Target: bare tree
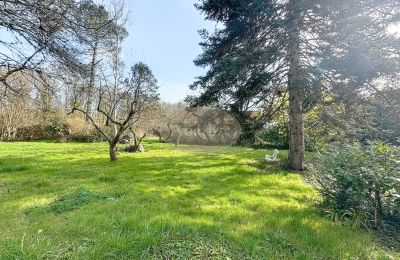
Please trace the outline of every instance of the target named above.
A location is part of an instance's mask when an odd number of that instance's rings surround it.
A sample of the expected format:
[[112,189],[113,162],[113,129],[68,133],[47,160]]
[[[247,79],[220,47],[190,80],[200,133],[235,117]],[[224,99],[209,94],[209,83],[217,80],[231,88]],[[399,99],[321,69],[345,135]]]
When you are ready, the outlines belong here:
[[[8,86],[0,83],[0,93],[2,93],[0,100],[0,139],[7,140],[14,140],[20,137],[18,131],[23,128],[36,125],[41,125],[42,126],[46,124],[55,117],[56,111],[57,96],[55,93],[55,83],[42,75],[37,75],[37,72],[24,70],[14,73],[8,77],[7,82]],[[9,86],[16,91],[9,91]],[[36,76],[41,79],[36,80]]]
[[[120,50],[120,45],[122,41],[127,35],[127,31],[125,30],[126,16],[124,12],[124,2],[112,2],[112,8],[108,9],[103,5],[99,5],[93,2],[93,0],[85,0],[79,5],[78,16],[80,19],[80,26],[77,31],[78,38],[82,41],[87,49],[88,69],[85,76],[87,79],[85,107],[86,113],[90,115],[92,114],[93,99],[97,75],[99,71],[99,66],[105,56],[111,54],[114,60],[113,59],[114,66],[119,66],[118,64],[119,60],[115,61],[115,59],[119,59]],[[85,120],[89,121],[88,116]],[[116,50],[118,54],[114,54]]]
[[115,129],[115,131],[107,131],[102,125],[103,121],[99,120],[88,114],[84,108],[80,107],[77,99],[72,110],[69,114],[78,111],[86,115],[93,125],[109,143],[109,151],[111,161],[117,161],[116,147],[124,133],[141,119],[146,111],[158,100],[158,91],[157,81],[154,77],[149,67],[143,63],[138,63],[131,68],[131,72],[129,78],[125,79],[121,84],[111,86],[106,83],[97,91],[98,96],[97,101],[97,111],[99,115],[105,117]]
[[134,147],[132,148],[138,149],[142,141],[147,137],[151,135],[154,135],[158,137],[161,142],[161,134],[159,130],[160,123],[163,119],[162,108],[158,102],[154,102],[148,106],[148,107],[143,113],[141,117],[136,124],[130,127],[130,131],[133,135]]
[[[0,41],[0,83],[6,86],[5,91],[10,90],[14,90],[8,80],[14,73],[28,71],[27,75],[40,79],[39,75],[45,70],[48,75],[50,69],[58,64],[62,64],[72,70],[83,70],[84,68],[80,59],[81,55],[80,44],[75,32],[78,22],[76,15],[76,8],[80,3],[72,0],[55,1],[45,0],[41,1],[27,0],[21,0],[17,1],[0,1],[0,29],[6,34]],[[29,72],[36,71],[36,74]]]
[[23,78],[17,76],[18,72],[10,76],[9,82],[10,86],[18,85],[19,92],[11,92],[4,96],[0,100],[0,140],[5,140],[10,141],[16,139],[18,128],[22,127],[30,123],[32,116],[32,106],[30,102],[29,98],[31,91],[31,86],[25,81],[24,83]]

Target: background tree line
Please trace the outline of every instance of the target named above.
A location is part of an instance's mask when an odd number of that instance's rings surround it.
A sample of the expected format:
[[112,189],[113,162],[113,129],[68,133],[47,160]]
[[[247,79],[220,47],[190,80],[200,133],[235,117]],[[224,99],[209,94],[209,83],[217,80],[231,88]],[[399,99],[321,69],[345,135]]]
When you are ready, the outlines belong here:
[[0,140],[53,139],[65,139],[81,141],[107,140],[110,145],[110,159],[116,160],[116,145],[123,134],[129,130],[145,124],[146,119],[158,105],[157,81],[149,67],[143,63],[137,63],[127,72],[121,56],[122,42],[128,35],[126,27],[127,11],[123,2],[113,1],[107,7],[89,0],[29,1],[2,1],[0,12],[0,28],[8,36],[0,41],[0,86],[1,90],[0,117]]
[[[304,149],[314,150],[330,142],[341,140],[365,141],[372,139],[380,139],[396,143],[398,134],[397,106],[398,90],[397,84],[399,37],[387,30],[399,20],[399,3],[390,0],[340,1],[315,0],[295,1],[233,1],[208,0],[198,2],[197,7],[207,18],[220,24],[214,32],[202,31],[204,52],[194,63],[210,69],[190,87],[201,90],[201,95],[189,97],[188,101],[194,106],[203,105],[218,107],[234,116],[241,126],[242,133],[237,143],[243,145],[275,146],[289,149],[289,161],[294,169],[304,169]],[[2,1],[1,8],[0,27],[10,35],[0,42],[1,98],[1,138],[5,140],[39,138],[67,135],[73,140],[111,140],[130,130],[146,132],[160,126],[152,125],[161,108],[168,115],[168,107],[157,102],[156,81],[150,69],[144,64],[137,64],[127,73],[121,54],[121,44],[127,36],[126,23],[126,8],[122,2],[112,2],[106,7],[89,0],[27,1]],[[68,116],[72,111],[81,113]]]

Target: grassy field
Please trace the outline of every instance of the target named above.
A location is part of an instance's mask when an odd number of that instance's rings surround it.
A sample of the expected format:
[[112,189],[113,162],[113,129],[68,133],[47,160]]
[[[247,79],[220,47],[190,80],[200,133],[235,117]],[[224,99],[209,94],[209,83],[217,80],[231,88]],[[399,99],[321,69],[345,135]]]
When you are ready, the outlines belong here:
[[139,154],[120,154],[119,162],[109,163],[106,144],[87,144],[38,142],[18,143],[0,143],[0,259],[397,259],[399,252],[389,251],[376,244],[370,235],[335,224],[320,216],[312,205],[317,197],[312,188],[304,182],[302,176],[262,166],[261,161],[267,151],[237,148],[182,146],[181,150],[174,150],[171,145],[148,142],[144,145],[150,151]]

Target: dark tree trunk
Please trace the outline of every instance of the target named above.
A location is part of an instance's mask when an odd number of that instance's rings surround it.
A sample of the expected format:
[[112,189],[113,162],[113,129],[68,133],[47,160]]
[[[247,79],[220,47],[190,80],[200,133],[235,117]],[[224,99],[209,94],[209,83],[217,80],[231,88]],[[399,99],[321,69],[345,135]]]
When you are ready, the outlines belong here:
[[290,125],[289,149],[289,159],[290,165],[292,169],[300,171],[304,170],[304,162],[305,158],[304,153],[305,149],[304,138],[304,127],[302,109],[302,100],[296,94],[292,94],[289,100]]
[[109,152],[110,156],[110,160],[113,161],[117,161],[118,157],[117,159],[116,150],[116,145],[113,141],[113,143],[110,143]]
[[137,136],[135,131],[131,130],[132,134],[133,134],[134,144],[136,146],[138,146]]
[[379,187],[375,187],[374,195],[375,199],[375,210],[374,214],[375,220],[375,227],[377,228],[381,226],[382,224],[382,201],[379,189],[377,188]]
[[300,23],[299,25],[300,16],[299,3],[295,0],[290,0],[288,4],[289,8],[288,22],[289,28],[288,58],[289,64],[288,84],[289,94],[289,129],[290,133],[289,140],[289,159],[290,167],[294,170],[300,171],[304,170],[304,161],[305,157],[304,154],[305,150],[304,137],[303,106],[303,95],[301,75],[300,50]]
[[[125,125],[122,125],[117,131],[113,139],[109,141],[110,147],[110,157],[111,161],[115,161],[118,159],[116,153],[117,148],[116,147],[119,142],[122,135],[126,130]],[[127,120],[126,122],[128,122]]]

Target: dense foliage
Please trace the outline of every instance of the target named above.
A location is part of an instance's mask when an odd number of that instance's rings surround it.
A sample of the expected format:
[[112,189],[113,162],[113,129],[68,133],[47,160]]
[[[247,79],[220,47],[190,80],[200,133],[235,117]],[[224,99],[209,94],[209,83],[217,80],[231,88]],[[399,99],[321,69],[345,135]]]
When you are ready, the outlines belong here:
[[348,0],[344,1],[310,0],[265,1],[261,0],[242,1],[232,0],[202,0],[197,6],[207,19],[221,24],[213,32],[201,31],[204,40],[201,44],[204,51],[194,63],[208,69],[207,73],[196,81],[191,88],[201,92],[197,96],[187,98],[194,104],[214,104],[225,108],[235,115],[242,125],[244,136],[254,143],[256,133],[287,102],[290,129],[289,134],[289,158],[292,168],[299,170],[304,169],[304,152],[305,146],[303,114],[320,102],[329,94],[354,101],[372,85],[375,79],[395,76],[398,70],[398,39],[388,32],[387,28],[398,21],[400,6],[397,1],[385,0]]
[[328,211],[332,218],[336,220],[340,219],[350,223],[367,227],[381,228],[388,224],[400,229],[400,158],[399,149],[391,146],[382,142],[374,142],[367,146],[351,145],[332,146],[323,153],[319,154],[315,163],[316,169],[314,175],[318,184],[317,188],[323,196],[323,205]]

